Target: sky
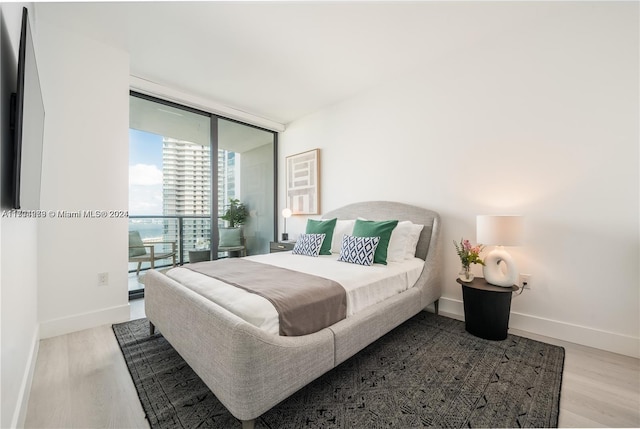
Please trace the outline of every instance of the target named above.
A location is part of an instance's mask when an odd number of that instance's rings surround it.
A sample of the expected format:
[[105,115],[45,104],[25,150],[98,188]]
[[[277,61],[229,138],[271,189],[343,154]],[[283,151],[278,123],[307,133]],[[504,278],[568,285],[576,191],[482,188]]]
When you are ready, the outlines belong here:
[[162,136],[130,128],[129,133],[129,215],[163,215],[162,194]]

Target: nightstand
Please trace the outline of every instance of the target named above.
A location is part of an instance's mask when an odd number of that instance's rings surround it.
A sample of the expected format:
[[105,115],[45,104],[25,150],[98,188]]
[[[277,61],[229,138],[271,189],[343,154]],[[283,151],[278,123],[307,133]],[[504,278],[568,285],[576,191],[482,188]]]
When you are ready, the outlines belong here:
[[293,250],[294,246],[295,246],[295,242],[270,242],[270,253],[289,251]]
[[502,287],[489,284],[484,278],[475,278],[468,283],[459,279],[455,280],[462,285],[465,320],[465,327],[466,331],[478,337],[490,340],[504,340],[507,336],[511,300],[513,292],[519,290],[518,286],[506,287]]

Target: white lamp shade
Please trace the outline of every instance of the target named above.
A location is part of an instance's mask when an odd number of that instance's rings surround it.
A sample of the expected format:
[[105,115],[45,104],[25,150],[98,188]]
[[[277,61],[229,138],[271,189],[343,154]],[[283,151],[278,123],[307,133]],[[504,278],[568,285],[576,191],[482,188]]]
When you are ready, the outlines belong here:
[[288,218],[292,215],[292,211],[288,208],[286,208],[282,210],[282,215],[284,218]]
[[523,217],[518,215],[477,215],[477,242],[486,245],[515,246],[519,246],[523,244]]

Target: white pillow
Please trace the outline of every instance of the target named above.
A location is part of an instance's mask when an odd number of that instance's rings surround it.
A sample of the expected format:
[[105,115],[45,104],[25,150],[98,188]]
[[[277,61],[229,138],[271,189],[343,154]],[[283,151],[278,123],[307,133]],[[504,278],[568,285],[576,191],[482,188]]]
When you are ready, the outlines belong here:
[[415,224],[411,224],[410,232],[406,242],[405,253],[405,259],[411,259],[415,257],[416,250],[417,244],[419,240],[421,232],[425,225]]
[[411,233],[413,223],[409,221],[400,221],[393,230],[390,237],[387,253],[387,261],[392,262],[401,262],[405,260],[406,256],[406,251],[408,239]]
[[337,220],[332,239],[331,250],[332,253],[339,253],[341,249],[342,244],[342,240],[345,235],[352,235],[354,226],[355,224],[355,220]]

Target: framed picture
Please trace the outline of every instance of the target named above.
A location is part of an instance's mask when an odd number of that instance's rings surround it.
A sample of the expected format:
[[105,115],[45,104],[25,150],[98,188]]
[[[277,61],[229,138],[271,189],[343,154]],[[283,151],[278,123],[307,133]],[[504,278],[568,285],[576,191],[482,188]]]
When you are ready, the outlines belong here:
[[320,214],[320,191],[319,187],[320,179],[320,149],[314,149],[309,151],[286,157],[286,197],[287,207],[292,210],[292,214]]

